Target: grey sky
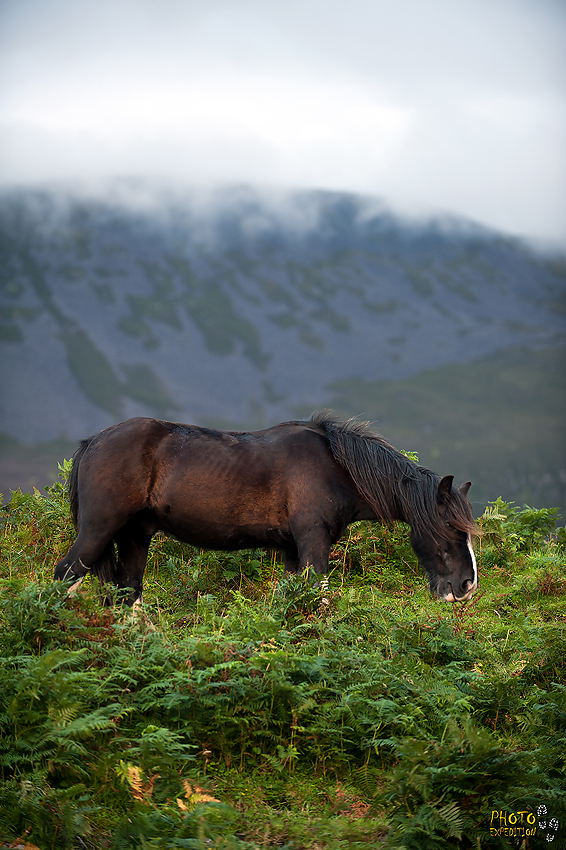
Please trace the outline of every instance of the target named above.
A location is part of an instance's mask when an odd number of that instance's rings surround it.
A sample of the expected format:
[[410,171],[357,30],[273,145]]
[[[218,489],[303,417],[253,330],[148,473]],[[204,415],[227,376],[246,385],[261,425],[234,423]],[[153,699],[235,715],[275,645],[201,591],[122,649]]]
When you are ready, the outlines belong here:
[[557,0],[311,0],[33,0],[0,0],[0,132],[0,181],[10,183],[103,176],[130,173],[170,177],[189,182],[246,181],[264,184],[344,189],[381,196],[406,209],[451,210],[510,232],[566,241],[566,4]]

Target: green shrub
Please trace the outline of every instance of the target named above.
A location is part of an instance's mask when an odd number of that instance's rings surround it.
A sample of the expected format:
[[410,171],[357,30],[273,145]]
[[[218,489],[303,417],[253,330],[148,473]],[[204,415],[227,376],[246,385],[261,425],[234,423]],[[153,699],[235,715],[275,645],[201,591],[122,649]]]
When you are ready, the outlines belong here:
[[265,552],[207,553],[158,535],[151,545],[142,613],[99,605],[98,589],[87,579],[73,598],[61,584],[51,583],[52,568],[74,537],[63,485],[70,464],[64,463],[60,480],[43,495],[15,493],[1,510],[0,629],[0,834],[51,848],[82,847],[305,848],[329,850],[344,848],[484,848],[517,846],[506,836],[490,834],[491,812],[535,811],[543,802],[566,829],[566,732],[564,558],[552,511],[519,510],[497,499],[484,513],[478,551],[481,590],[467,603],[451,606],[432,600],[408,542],[408,528],[355,523],[332,551],[330,582],[321,589],[284,572],[277,559]]

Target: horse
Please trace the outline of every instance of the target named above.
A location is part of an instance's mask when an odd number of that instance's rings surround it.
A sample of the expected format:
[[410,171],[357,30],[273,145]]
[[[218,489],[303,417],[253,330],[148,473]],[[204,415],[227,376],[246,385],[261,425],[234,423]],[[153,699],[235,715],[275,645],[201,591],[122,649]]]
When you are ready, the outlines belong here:
[[78,444],[67,486],[77,537],[67,554],[55,566],[55,579],[77,582],[89,572],[101,581],[130,591],[126,603],[140,601],[149,546],[153,536],[159,531],[200,548],[231,551],[250,548],[264,548],[281,553],[286,573],[327,576],[331,546],[341,537],[349,524],[363,519],[387,524],[398,521],[409,524],[411,545],[427,578],[431,594],[449,602],[469,600],[479,584],[472,539],[478,532],[467,496],[471,481],[456,489],[451,475],[442,477],[404,456],[365,422],[337,419],[331,412],[321,411],[305,421],[290,421],[257,432],[224,431],[144,417],[133,418],[112,426]]

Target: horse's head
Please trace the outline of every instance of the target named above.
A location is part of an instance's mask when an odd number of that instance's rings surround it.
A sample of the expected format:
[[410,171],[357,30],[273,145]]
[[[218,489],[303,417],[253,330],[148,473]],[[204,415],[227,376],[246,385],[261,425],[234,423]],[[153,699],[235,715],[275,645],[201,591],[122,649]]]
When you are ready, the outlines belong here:
[[457,490],[452,488],[453,476],[446,476],[440,480],[438,487],[438,530],[433,534],[411,531],[411,544],[423,569],[428,576],[430,589],[433,594],[446,601],[468,601],[477,588],[478,584],[477,566],[472,545],[472,536],[474,529],[473,516],[466,496],[472,482],[465,483]]

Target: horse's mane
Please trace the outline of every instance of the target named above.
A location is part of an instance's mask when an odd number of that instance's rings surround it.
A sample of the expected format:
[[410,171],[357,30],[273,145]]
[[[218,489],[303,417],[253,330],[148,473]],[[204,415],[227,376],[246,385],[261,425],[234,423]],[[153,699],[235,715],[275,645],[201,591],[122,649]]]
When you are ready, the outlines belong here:
[[[431,534],[438,539],[446,538],[446,516],[440,513],[438,499],[438,487],[440,476],[428,469],[413,462],[390,444],[380,435],[370,429],[370,423],[337,419],[329,410],[313,414],[309,422],[325,431],[334,458],[350,475],[360,493],[369,503],[379,518],[385,521],[394,521],[402,517],[418,535]],[[478,530],[468,500],[458,489],[453,487],[447,507],[450,524],[466,533],[477,534]]]

